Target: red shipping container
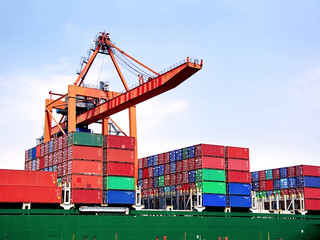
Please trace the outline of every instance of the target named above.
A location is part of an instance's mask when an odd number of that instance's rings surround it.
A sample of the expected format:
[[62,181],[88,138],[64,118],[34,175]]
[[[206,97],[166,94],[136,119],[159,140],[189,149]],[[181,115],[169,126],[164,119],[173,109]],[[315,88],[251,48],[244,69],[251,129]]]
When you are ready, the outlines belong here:
[[186,160],[182,160],[182,171],[189,171],[189,166],[188,159],[184,159]]
[[57,164],[57,152],[55,152],[52,154],[53,158],[53,165]]
[[68,147],[68,134],[65,134],[61,137],[63,138],[62,142],[63,140],[63,148]]
[[72,200],[71,202],[75,204],[81,204],[79,203],[86,204],[101,204],[102,202],[102,190],[75,189],[72,189],[71,200]]
[[170,172],[170,165],[171,164],[167,163],[165,164],[164,165],[164,174],[169,174]]
[[77,159],[93,160],[102,161],[103,157],[102,148],[100,147],[96,147],[80,146],[74,145],[68,147],[68,160]]
[[102,162],[93,161],[77,160],[71,160],[73,161],[68,161],[67,166],[68,164],[68,174],[77,174],[102,175]]
[[305,199],[305,209],[308,210],[320,210],[320,199]]
[[163,153],[165,154],[165,163],[169,163],[170,161],[170,152]]
[[288,189],[289,196],[290,195],[296,195],[298,193],[296,189]]
[[148,187],[149,189],[153,188],[153,178],[151,178],[153,177],[149,178],[148,183]]
[[26,150],[25,153],[25,161],[26,163],[29,159],[29,150]]
[[290,166],[292,167],[287,167],[287,177],[295,177],[296,175],[296,167],[294,166]]
[[71,183],[72,188],[76,188],[95,189],[102,189],[102,176],[90,175],[78,175],[74,174],[72,175],[68,175],[67,182],[70,183]]
[[134,163],[135,161],[135,151],[133,150],[114,149],[107,149],[107,152],[106,159],[103,160],[105,161],[110,162],[123,162]]
[[250,183],[250,174],[249,172],[245,172],[229,170],[228,173],[229,182],[242,183]]
[[182,184],[183,183],[182,179],[183,181],[183,174],[180,172],[176,174],[176,180],[177,184]]
[[63,147],[63,136],[60,136],[58,139],[58,150],[61,150]]
[[28,164],[29,163],[25,162],[24,170],[28,170]]
[[277,169],[273,169],[272,171],[273,177],[273,179],[279,179],[280,177],[280,170],[278,167]]
[[281,189],[281,196],[285,196],[284,195],[288,196],[289,194],[289,193],[288,189]]
[[110,148],[123,149],[134,150],[135,148],[135,138],[133,137],[122,136],[110,135],[105,135],[103,138],[103,143],[105,148]]
[[103,173],[104,175],[113,176],[119,176],[134,177],[135,175],[135,166],[134,164],[124,163],[116,163],[110,162],[108,163],[107,164],[107,171]]
[[226,148],[226,154],[227,156],[225,157],[232,158],[245,159],[249,159],[249,148],[232,147],[228,146]]
[[141,158],[139,159],[138,160],[138,169],[142,169],[143,167],[143,159]]
[[58,141],[56,137],[54,140],[53,138],[53,150],[54,152],[58,150]]
[[49,186],[51,187],[45,186],[18,186],[0,185],[0,202],[11,203],[52,203],[61,204],[61,188],[56,186]]
[[176,161],[176,170],[177,174],[178,172],[182,172],[182,161]]
[[44,149],[45,153],[44,152],[45,155],[49,154],[49,142],[45,142],[47,143],[44,143],[44,148],[45,150]]
[[303,165],[298,165],[300,166],[296,166],[296,175],[299,176],[311,176],[320,177],[320,166]]
[[211,156],[220,157],[224,158],[225,154],[224,153],[224,146],[216,145],[202,144],[200,144],[195,146],[195,156]]
[[164,185],[166,186],[170,186],[171,184],[169,183],[171,183],[170,179],[170,175],[168,174],[169,175],[164,175]]
[[266,191],[266,181],[260,181],[259,184],[259,191]]
[[144,178],[146,179],[143,179],[143,189],[148,189],[149,182],[148,178]]
[[58,164],[57,167],[57,177],[61,177],[62,175],[62,164]]
[[63,162],[62,165],[62,176],[68,175],[67,174],[67,162]]
[[40,155],[42,158],[45,154],[45,148],[44,144],[41,144],[40,147]]
[[45,166],[44,161],[44,157],[40,157],[39,160],[39,169],[43,169]]
[[68,159],[68,147],[64,147],[66,148],[63,148],[62,153],[62,162],[66,162]]
[[148,177],[153,177],[153,167],[148,167]]
[[155,188],[153,189],[155,197],[158,197],[159,195],[159,189],[157,188]]
[[259,171],[259,180],[261,181],[262,180],[266,180],[266,175],[265,170],[261,170],[263,171]]
[[267,180],[265,181],[266,185],[266,191],[269,191],[274,190],[273,187],[273,180]]
[[61,150],[59,150],[57,156],[58,154],[58,158],[57,161],[58,159],[57,163],[62,163],[62,157],[63,151]]
[[34,171],[14,170],[0,169],[0,185],[12,185],[19,186],[17,185],[26,186],[56,186],[57,184],[57,173],[55,172],[46,172]]
[[176,185],[177,183],[177,177],[175,173],[171,174],[170,175],[170,185]]
[[183,184],[182,186],[182,190],[187,191],[189,191],[190,187],[189,188],[189,184]]
[[36,158],[39,158],[41,154],[41,148],[39,144],[37,147],[36,145]]
[[159,154],[158,155],[158,164],[160,165],[165,163],[165,154],[163,153]]
[[189,188],[191,192],[192,189],[192,193],[193,195],[196,194],[196,183],[189,183]]
[[189,159],[188,160],[189,166],[189,170],[195,170],[195,159],[193,158]]
[[320,199],[320,188],[298,188],[297,191],[297,193],[303,194],[305,198],[316,199]]
[[202,168],[209,169],[215,169],[224,170],[225,168],[225,159],[223,158],[218,157],[214,157],[202,156],[203,157],[198,157],[195,159],[196,169],[204,169]]
[[142,160],[143,164],[143,168],[149,167],[148,166],[148,158],[143,158]]
[[50,153],[48,155],[48,162],[49,166],[52,166],[53,164],[53,155],[54,154]]
[[28,166],[29,164],[28,169],[31,170],[32,170],[32,160],[28,162]]
[[143,171],[143,178],[148,178],[149,176],[148,172],[148,168],[144,168]]
[[236,159],[232,159],[230,158],[226,161],[228,161],[228,169],[231,170],[248,171],[250,171],[249,162],[249,160]]

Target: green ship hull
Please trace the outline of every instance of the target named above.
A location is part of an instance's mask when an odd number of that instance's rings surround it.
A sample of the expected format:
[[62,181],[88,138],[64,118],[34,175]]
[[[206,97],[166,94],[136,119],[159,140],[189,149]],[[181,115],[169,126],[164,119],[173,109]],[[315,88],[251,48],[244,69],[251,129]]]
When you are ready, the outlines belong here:
[[263,240],[280,239],[284,240],[293,239],[295,240],[300,239],[313,240],[320,239],[320,216],[282,215],[242,213],[232,213],[208,212],[202,213],[174,211],[130,211],[130,215],[94,214],[82,214],[77,210],[63,211],[65,210],[46,210],[40,209],[22,210],[2,209],[0,212],[0,239],[17,239],[21,240],[28,239],[63,239],[100,240],[104,239],[113,240],[154,239],[158,236],[159,240],[164,239],[164,235],[169,240],[184,240],[199,239],[203,240],[218,239],[250,239]]

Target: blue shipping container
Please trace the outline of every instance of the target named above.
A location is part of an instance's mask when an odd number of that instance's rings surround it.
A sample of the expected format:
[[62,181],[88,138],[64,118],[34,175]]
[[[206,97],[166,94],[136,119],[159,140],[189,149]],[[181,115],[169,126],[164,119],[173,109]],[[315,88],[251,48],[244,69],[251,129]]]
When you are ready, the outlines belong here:
[[48,149],[49,153],[52,153],[53,151],[53,140],[49,141],[49,148]]
[[297,187],[311,187],[320,188],[320,177],[304,176],[304,177],[302,176],[298,176],[300,177],[296,177],[296,183]]
[[32,159],[35,159],[36,157],[36,147],[32,148]]
[[288,188],[296,188],[296,178],[295,177],[292,177],[288,178]]
[[189,147],[188,148],[188,157],[190,158],[194,158],[195,156],[195,146],[191,146]]
[[274,193],[274,192],[269,190],[269,191],[266,192],[267,197],[269,197],[273,195]]
[[280,190],[280,179],[274,179],[273,182],[273,186],[274,190]]
[[244,196],[234,195],[230,195],[229,197],[229,201],[230,207],[241,207],[250,208],[251,206],[251,196]]
[[286,178],[282,178],[284,179],[280,179],[280,189],[284,189],[288,188],[288,179]]
[[123,191],[107,190],[109,191],[104,191],[103,195],[104,199],[104,203],[109,204],[134,204],[135,202],[135,192],[133,191]]
[[154,177],[153,182],[153,187],[156,188],[159,186],[159,178],[158,177]]
[[169,156],[170,162],[172,162],[176,161],[175,157],[176,159],[175,151],[171,151],[170,153],[169,151]]
[[160,165],[158,166],[159,172],[159,176],[163,176],[164,174],[164,165]]
[[32,160],[32,149],[29,149],[28,152],[28,160]]
[[141,187],[142,189],[143,184],[143,180],[138,180],[137,185]]
[[156,166],[159,164],[158,159],[158,155],[154,155],[153,158],[154,160],[153,165]]
[[252,190],[258,192],[259,190],[259,182],[252,182]]
[[284,168],[280,168],[280,178],[287,178],[287,168],[286,167]]
[[142,169],[138,169],[138,179],[142,179],[143,177],[143,170]]
[[182,149],[177,149],[179,150],[175,150],[175,161],[183,160],[182,159]]
[[153,169],[153,176],[156,176],[154,177],[159,176],[159,166],[154,166]]
[[152,156],[148,157],[147,161],[148,167],[150,167],[154,165],[154,158],[155,157]]
[[251,193],[251,188],[250,184],[240,183],[229,183],[229,194],[234,195],[249,195],[250,197]]
[[176,173],[176,163],[175,162],[171,162],[170,165],[170,173]]
[[209,194],[203,194],[202,197],[203,202],[203,206],[208,207],[226,207],[226,197],[225,195]]
[[194,170],[190,171],[189,172],[189,177],[188,175],[189,179],[189,183],[195,182],[196,178],[196,171]]
[[256,172],[252,172],[252,181],[259,181],[259,173],[257,170]]

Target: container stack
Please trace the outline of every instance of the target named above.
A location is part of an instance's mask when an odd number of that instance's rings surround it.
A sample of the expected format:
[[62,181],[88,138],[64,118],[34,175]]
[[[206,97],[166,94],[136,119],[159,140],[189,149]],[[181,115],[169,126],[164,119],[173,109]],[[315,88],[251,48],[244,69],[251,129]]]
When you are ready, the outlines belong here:
[[252,189],[256,194],[258,198],[267,198],[278,195],[279,197],[287,196],[289,200],[293,195],[295,198],[304,197],[305,207],[306,210],[320,210],[320,166],[301,165],[293,166],[274,169],[265,170],[253,172],[251,173],[252,185]]
[[227,192],[227,206],[234,208],[234,207],[241,208],[251,208],[251,193],[250,176],[249,153],[249,149],[245,148],[233,147],[228,146],[224,149],[226,150],[225,161],[226,172]]
[[46,143],[38,145],[37,147],[26,151],[25,156],[25,170],[31,170],[42,171],[57,172],[57,179],[56,183],[59,187],[66,183],[71,185],[71,203],[101,204],[102,200],[102,159],[103,155],[102,146],[102,136],[103,135],[83,132],[73,132],[51,140]]
[[30,171],[14,170],[10,170],[0,169],[0,203],[41,203],[60,204],[61,200],[61,188],[57,186],[57,174],[54,172],[42,172]]
[[110,205],[126,204],[131,205],[135,203],[135,138],[131,137],[118,136],[112,135],[104,135],[103,164],[103,203]]
[[[190,195],[195,196],[198,192],[202,192],[202,206],[207,207],[222,207],[224,208],[228,206],[227,197],[231,198],[231,207],[251,207],[251,196],[249,162],[249,158],[248,149],[228,147],[228,152],[224,146],[204,144],[192,146],[139,159],[138,164],[139,168],[138,173],[138,185],[142,187],[144,203],[149,208],[162,208],[168,205],[172,205],[177,209],[184,209],[186,201]],[[226,174],[227,169],[230,179],[230,185]],[[230,155],[226,159],[225,152]]]

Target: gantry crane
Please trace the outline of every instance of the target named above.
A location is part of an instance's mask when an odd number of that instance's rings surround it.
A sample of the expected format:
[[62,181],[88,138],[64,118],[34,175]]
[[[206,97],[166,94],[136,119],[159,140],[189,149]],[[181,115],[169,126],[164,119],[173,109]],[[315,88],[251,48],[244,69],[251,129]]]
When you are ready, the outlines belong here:
[[[96,122],[101,121],[102,125],[102,134],[107,135],[110,116],[125,109],[129,109],[129,135],[137,139],[136,114],[136,105],[140,103],[163,93],[177,86],[187,79],[202,68],[203,62],[195,59],[188,58],[160,73],[156,72],[129,55],[114,45],[111,41],[108,33],[102,32],[98,36],[95,42],[95,46],[92,50],[93,53],[87,59],[83,68],[73,85],[68,85],[68,93],[63,95],[50,92],[50,99],[46,99],[45,108],[44,142],[48,142],[53,137],[75,131],[78,126],[86,126]],[[85,87],[83,82],[95,59],[98,54],[106,54],[110,57],[115,68],[125,89],[125,92],[114,92],[104,88],[99,89],[95,88]],[[124,63],[127,68],[137,74],[139,82],[136,86],[130,89],[126,82],[118,64],[116,57]],[[59,122],[52,115],[53,108],[63,114]],[[135,168],[136,170],[135,177],[137,180],[137,151],[135,152]],[[52,120],[57,124],[52,127]],[[53,96],[59,96],[56,100]],[[78,108],[82,103],[82,109]],[[137,150],[137,142],[136,143],[135,149]]]

